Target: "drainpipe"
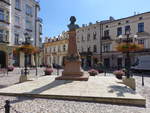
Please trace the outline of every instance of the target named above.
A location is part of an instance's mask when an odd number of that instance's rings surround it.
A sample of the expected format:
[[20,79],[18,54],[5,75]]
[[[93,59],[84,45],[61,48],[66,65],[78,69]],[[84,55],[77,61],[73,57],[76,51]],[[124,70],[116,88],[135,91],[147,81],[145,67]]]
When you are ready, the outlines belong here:
[[[35,8],[35,47],[37,47],[37,8],[39,7],[36,3]],[[35,53],[35,61],[36,71],[36,75],[37,77],[37,72],[38,74],[37,70],[38,72],[37,67],[37,53]]]
[[100,21],[100,61],[102,64],[102,42],[103,30],[103,25]]

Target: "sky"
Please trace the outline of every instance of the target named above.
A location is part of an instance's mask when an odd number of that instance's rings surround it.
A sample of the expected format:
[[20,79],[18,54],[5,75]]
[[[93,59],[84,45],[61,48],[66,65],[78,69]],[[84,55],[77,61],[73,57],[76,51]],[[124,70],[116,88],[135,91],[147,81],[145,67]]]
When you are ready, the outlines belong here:
[[43,39],[46,37],[50,37],[57,36],[63,32],[64,31],[68,30],[67,26],[70,22],[69,20],[70,16],[76,16],[77,20],[77,22],[76,23],[80,25],[78,26],[82,26],[82,24],[87,24],[90,22],[94,23],[97,21],[105,20],[109,19],[110,16],[115,17],[113,18],[118,19],[134,15],[134,12],[141,13],[150,11],[150,5],[149,7],[150,1],[150,0],[40,0],[40,4],[41,8],[39,16],[43,19]]

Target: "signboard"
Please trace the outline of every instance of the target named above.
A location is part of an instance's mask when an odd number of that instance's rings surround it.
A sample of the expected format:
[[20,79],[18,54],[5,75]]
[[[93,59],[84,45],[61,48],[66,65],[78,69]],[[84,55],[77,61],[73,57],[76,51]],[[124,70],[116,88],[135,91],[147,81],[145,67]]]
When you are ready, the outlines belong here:
[[142,56],[139,56],[137,59],[138,62],[136,66],[132,67],[132,69],[143,70],[150,70],[150,55],[146,55]]

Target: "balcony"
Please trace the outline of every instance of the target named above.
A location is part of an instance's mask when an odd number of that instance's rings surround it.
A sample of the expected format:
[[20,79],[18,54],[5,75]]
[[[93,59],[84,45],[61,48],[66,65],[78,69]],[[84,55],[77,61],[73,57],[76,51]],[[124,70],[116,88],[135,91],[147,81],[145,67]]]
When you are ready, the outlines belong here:
[[[118,43],[126,43],[127,42],[127,38],[125,37],[120,39],[119,36],[115,41]],[[128,42],[131,43],[133,43],[133,38],[129,38]]]
[[10,0],[0,0],[3,2],[7,4],[8,5],[10,5]]
[[40,23],[39,30],[40,35],[42,35],[42,25]]
[[82,56],[92,56],[94,54],[91,52],[80,52],[79,54]]
[[9,42],[7,37],[5,35],[5,37],[2,35],[0,35],[0,43],[8,44]]
[[103,36],[102,39],[104,41],[111,40],[111,37],[109,36]]
[[43,22],[42,18],[38,17],[37,20],[38,22],[42,23]]

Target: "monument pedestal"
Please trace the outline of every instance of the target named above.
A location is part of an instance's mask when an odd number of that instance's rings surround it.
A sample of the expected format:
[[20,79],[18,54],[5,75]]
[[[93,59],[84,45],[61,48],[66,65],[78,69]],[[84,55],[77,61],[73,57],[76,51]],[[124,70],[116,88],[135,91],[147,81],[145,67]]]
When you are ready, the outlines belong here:
[[89,77],[89,74],[88,73],[83,71],[82,69],[81,71],[80,64],[81,64],[80,61],[76,62],[78,61],[74,62],[67,62],[66,60],[66,65],[63,72],[62,71],[62,76],[56,78],[56,80],[72,80],[83,81],[87,81]]
[[68,52],[68,53],[65,60],[65,65],[63,73],[62,71],[62,76],[56,78],[56,80],[74,80],[83,81],[87,81],[89,77],[89,74],[88,73],[83,71],[81,68],[81,61],[80,56],[77,50],[76,39],[76,31],[74,30],[72,31],[70,31],[68,32],[69,36]]

